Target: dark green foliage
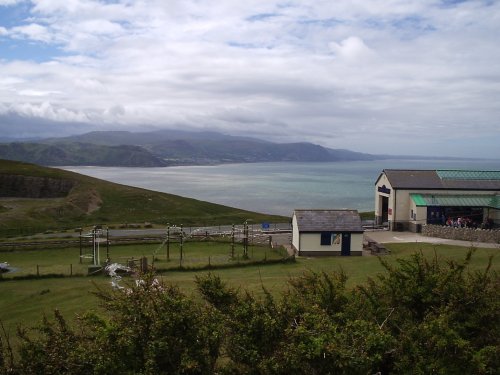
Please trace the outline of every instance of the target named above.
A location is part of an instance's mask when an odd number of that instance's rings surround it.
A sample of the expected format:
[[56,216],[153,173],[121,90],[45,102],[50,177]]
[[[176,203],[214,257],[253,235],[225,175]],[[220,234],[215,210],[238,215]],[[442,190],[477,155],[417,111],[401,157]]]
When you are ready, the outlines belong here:
[[114,293],[100,291],[98,295],[103,302],[104,309],[112,314],[109,321],[105,326],[106,344],[111,347],[112,363],[121,363],[121,372],[160,374],[207,374],[212,373],[218,354],[220,337],[216,320],[209,319],[210,315],[208,310],[192,301],[180,292],[177,287],[162,284],[149,275],[132,288]]
[[102,302],[106,314],[105,318],[89,313],[78,319],[77,329],[72,330],[56,310],[54,323],[45,318],[40,326],[35,329],[37,335],[30,335],[26,329],[19,332],[22,342],[18,367],[20,373],[59,374],[116,374],[208,374],[213,373],[215,362],[219,355],[220,333],[217,320],[211,318],[209,309],[194,303],[175,287],[161,284],[149,275],[132,287],[115,291],[104,291],[100,290],[96,293]]
[[19,373],[24,374],[87,374],[91,372],[95,364],[95,360],[93,354],[93,340],[79,332],[73,331],[59,312],[55,311],[54,315],[55,321],[51,322],[46,316],[39,327],[31,330],[37,331],[39,338],[32,338],[29,334],[29,330],[23,329],[19,329],[19,335],[23,342],[20,350]]
[[309,273],[296,280],[290,280],[293,287],[285,299],[291,310],[295,307],[293,322],[289,330],[283,353],[287,353],[286,371],[291,371],[299,367],[300,373],[321,374],[329,373],[338,374],[354,374],[367,373],[371,370],[376,372],[382,359],[391,342],[391,337],[372,322],[367,320],[363,313],[355,308],[356,304],[351,292],[346,290],[345,285],[347,278],[343,271],[333,274],[319,273]]
[[397,373],[427,374],[431,373],[454,374],[472,373],[477,374],[493,374],[500,366],[500,298],[498,292],[500,284],[499,274],[489,272],[489,268],[480,272],[467,273],[467,268],[472,252],[460,263],[450,261],[446,263],[435,258],[430,260],[418,253],[408,260],[398,260],[398,267],[392,267],[382,262],[388,272],[375,280],[370,280],[368,286],[360,288],[361,297],[366,300],[365,310],[396,339],[392,354],[394,358],[392,369]]
[[176,287],[160,283],[150,276],[125,289],[114,291],[96,291],[104,310],[104,315],[88,314],[79,318],[74,329],[69,326],[57,311],[54,322],[44,319],[35,336],[25,330],[20,330],[19,360],[14,360],[4,333],[0,348],[0,365],[4,373],[82,374],[86,373],[163,374],[476,374],[496,374],[500,364],[500,277],[488,268],[479,272],[469,272],[468,267],[472,251],[463,262],[457,262],[429,259],[418,253],[394,266],[382,261],[387,272],[352,290],[346,289],[346,277],[343,272],[329,273],[310,272],[291,280],[289,290],[279,298],[264,290],[260,296],[228,287],[219,277],[212,274],[197,277],[196,282],[202,299],[184,296]]
[[233,374],[257,374],[270,373],[274,364],[274,354],[283,340],[287,324],[287,316],[282,309],[281,305],[275,301],[271,295],[264,290],[264,298],[256,298],[248,292],[238,293],[234,290],[227,288],[220,278],[209,274],[207,277],[197,278],[197,284],[205,300],[215,307],[223,322],[225,342],[224,341],[225,355],[231,360],[223,371]]
[[219,277],[210,273],[204,277],[196,277],[196,283],[200,292],[205,300],[217,309],[224,312],[228,312],[238,301],[238,294],[235,290],[228,288],[224,282]]
[[288,374],[292,373],[309,374],[360,374],[376,368],[382,357],[379,353],[384,352],[391,340],[390,336],[380,330],[376,324],[359,319],[349,313],[350,297],[345,288],[346,276],[341,273],[330,275],[324,274],[308,273],[297,279],[291,281],[291,290],[280,300],[274,299],[270,293],[264,290],[264,297],[258,298],[248,293],[239,294],[225,286],[219,278],[210,275],[204,278],[198,278],[198,285],[205,299],[218,309],[224,320],[226,354],[231,360],[226,371],[235,374]]
[[9,335],[4,326],[0,320],[0,329],[1,327],[0,336],[0,375],[6,374],[13,373],[15,365],[14,362],[14,353],[12,348],[10,344],[10,339]]

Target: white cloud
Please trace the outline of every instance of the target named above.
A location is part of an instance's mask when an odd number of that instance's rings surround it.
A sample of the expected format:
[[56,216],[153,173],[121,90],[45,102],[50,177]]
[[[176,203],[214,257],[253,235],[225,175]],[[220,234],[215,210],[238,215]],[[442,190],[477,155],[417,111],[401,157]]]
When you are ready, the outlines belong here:
[[363,40],[358,37],[354,36],[350,36],[339,43],[334,42],[330,43],[330,46],[337,56],[346,60],[350,62],[354,62],[371,58],[373,55],[373,51],[367,47]]
[[58,107],[49,102],[42,102],[37,104],[27,103],[18,104],[10,106],[1,111],[2,114],[9,113],[15,113],[28,118],[40,118],[54,121],[67,122],[88,122],[89,118],[86,114]]
[[390,152],[396,143],[404,150],[413,142],[420,142],[423,151],[430,136],[448,139],[452,143],[460,137],[466,139],[471,132],[481,133],[500,140],[498,125],[500,94],[500,47],[496,39],[500,28],[500,3],[468,2],[445,6],[439,1],[378,0],[370,1],[300,1],[285,3],[256,0],[251,2],[217,1],[123,1],[35,0],[30,14],[13,27],[0,27],[0,36],[57,47],[62,53],[46,63],[29,63],[18,59],[0,60],[0,81],[9,83],[0,87],[0,104],[21,115],[60,121],[92,122],[105,128],[136,127],[140,125],[171,126],[175,124],[268,136],[276,140],[309,140],[333,147],[342,147],[373,152]]
[[51,41],[51,35],[49,30],[45,26],[35,23],[31,23],[31,24],[20,26],[13,27],[9,32],[15,37],[25,38],[29,39],[33,41],[39,41],[47,43]]
[[42,97],[53,95],[55,94],[56,95],[63,94],[62,92],[58,91],[45,91],[35,90],[25,89],[25,90],[18,91],[19,95],[25,96]]

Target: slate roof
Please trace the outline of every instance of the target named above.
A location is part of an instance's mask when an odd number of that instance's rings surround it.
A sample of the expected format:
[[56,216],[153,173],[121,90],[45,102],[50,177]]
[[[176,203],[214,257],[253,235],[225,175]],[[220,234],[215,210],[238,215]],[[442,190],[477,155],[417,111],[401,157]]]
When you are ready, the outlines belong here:
[[327,231],[350,232],[363,232],[363,230],[360,217],[357,210],[295,210],[294,214],[297,220],[298,228],[300,232],[320,232]]
[[491,191],[500,190],[500,171],[469,171],[439,170],[410,170],[384,169],[383,172],[387,177],[392,187],[396,189],[425,189],[448,190],[487,190]]

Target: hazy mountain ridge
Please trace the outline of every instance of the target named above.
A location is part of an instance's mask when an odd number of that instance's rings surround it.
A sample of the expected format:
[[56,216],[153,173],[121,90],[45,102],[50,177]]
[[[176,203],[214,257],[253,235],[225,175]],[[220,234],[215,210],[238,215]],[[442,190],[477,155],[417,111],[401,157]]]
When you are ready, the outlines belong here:
[[140,146],[155,156],[164,159],[168,165],[189,165],[231,163],[295,161],[310,162],[344,161],[353,160],[374,160],[376,156],[345,150],[336,150],[305,142],[295,143],[275,143],[255,138],[229,135],[211,131],[203,131],[195,132],[179,130],[158,130],[160,131],[134,133],[125,131],[108,131],[92,132],[80,135],[62,138],[48,139],[41,141],[48,144],[58,144],[76,141],[102,145],[135,145]]
[[[363,161],[392,158],[396,156],[367,154],[343,149],[332,149],[306,142],[290,143],[275,143],[255,138],[234,136],[208,131],[159,130],[150,132],[106,131],[96,131],[67,137],[45,139],[28,143],[18,142],[0,144],[0,158],[29,162],[50,166],[73,165],[115,166],[132,167],[158,167],[178,165],[204,165],[230,163],[268,162],[322,162],[345,161]],[[397,156],[399,158],[413,158],[409,156]]]
[[28,162],[48,166],[81,165],[116,166],[133,167],[160,167],[168,165],[164,160],[153,155],[142,147],[132,145],[108,146],[77,142],[71,143],[48,144],[38,143],[22,143],[17,142],[13,143],[0,144],[0,158],[4,159]]

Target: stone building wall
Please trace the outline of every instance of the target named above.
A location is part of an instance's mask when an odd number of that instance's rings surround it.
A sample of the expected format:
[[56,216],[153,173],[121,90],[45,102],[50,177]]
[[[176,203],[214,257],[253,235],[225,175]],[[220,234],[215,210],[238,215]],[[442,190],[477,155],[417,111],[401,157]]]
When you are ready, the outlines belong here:
[[446,226],[434,225],[422,225],[422,235],[431,237],[435,237],[448,239],[468,241],[473,242],[500,243],[500,230],[494,229],[484,229],[462,228],[458,228]]

